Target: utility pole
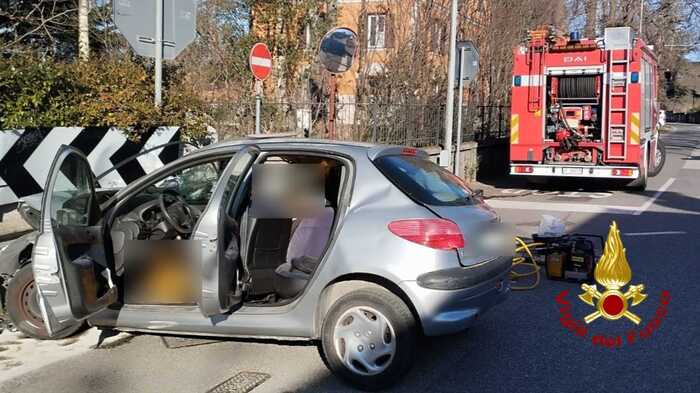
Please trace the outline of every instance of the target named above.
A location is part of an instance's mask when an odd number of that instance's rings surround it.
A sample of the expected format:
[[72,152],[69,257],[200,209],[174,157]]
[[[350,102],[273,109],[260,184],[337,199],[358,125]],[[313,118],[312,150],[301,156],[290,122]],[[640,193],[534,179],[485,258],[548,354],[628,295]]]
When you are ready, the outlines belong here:
[[448,75],[447,96],[445,114],[445,122],[444,149],[441,153],[440,158],[440,165],[449,169],[451,159],[453,122],[454,97],[455,72],[457,27],[458,7],[458,0],[452,0],[451,7],[451,14],[449,46]]
[[155,41],[155,99],[154,99],[156,107],[160,107],[162,103],[162,73],[163,51],[163,0],[156,0]]
[[459,47],[460,54],[459,59],[459,69],[458,98],[457,124],[456,139],[456,149],[454,161],[454,169],[453,173],[459,177],[462,177],[462,171],[460,159],[462,140],[462,116],[463,106],[464,78],[463,76],[465,72],[464,68],[465,56],[465,47]]
[[89,60],[89,11],[90,7],[89,4],[89,0],[79,0],[79,34],[78,38],[79,58],[81,61],[85,61]]

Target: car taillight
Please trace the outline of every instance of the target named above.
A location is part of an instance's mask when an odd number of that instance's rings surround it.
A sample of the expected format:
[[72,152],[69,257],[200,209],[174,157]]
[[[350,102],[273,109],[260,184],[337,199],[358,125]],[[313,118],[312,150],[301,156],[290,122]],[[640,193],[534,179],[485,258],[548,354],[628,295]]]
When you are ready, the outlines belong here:
[[389,222],[388,228],[392,233],[406,240],[432,248],[443,250],[447,250],[463,248],[465,244],[464,238],[458,226],[452,221],[444,219],[409,219]]
[[529,166],[516,166],[515,168],[515,172],[518,173],[532,173],[533,171],[533,167]]
[[633,170],[631,169],[612,169],[612,176],[632,176],[633,174]]

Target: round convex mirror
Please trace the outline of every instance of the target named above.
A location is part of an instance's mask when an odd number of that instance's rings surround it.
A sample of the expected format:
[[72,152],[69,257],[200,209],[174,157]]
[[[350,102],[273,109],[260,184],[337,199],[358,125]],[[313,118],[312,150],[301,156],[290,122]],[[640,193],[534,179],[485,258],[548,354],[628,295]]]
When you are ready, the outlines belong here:
[[358,38],[355,32],[347,28],[341,27],[332,29],[325,35],[320,44],[319,57],[321,64],[330,72],[336,74],[346,72],[351,68],[357,48]]

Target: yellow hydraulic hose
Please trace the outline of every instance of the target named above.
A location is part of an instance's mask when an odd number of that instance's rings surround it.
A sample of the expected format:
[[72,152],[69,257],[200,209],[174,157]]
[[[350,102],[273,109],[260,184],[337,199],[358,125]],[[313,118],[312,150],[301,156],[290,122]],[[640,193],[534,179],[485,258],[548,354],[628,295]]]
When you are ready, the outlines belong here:
[[[528,290],[533,289],[539,285],[540,279],[540,268],[537,264],[530,248],[533,247],[543,246],[545,243],[534,243],[526,244],[520,237],[515,237],[516,242],[519,244],[515,249],[516,255],[513,259],[512,269],[510,274],[510,278],[515,281],[522,278],[535,275],[535,281],[533,284],[524,286],[511,286],[511,290]],[[515,267],[522,264],[531,266],[532,270],[524,272],[516,272]],[[527,256],[522,255],[524,250]]]

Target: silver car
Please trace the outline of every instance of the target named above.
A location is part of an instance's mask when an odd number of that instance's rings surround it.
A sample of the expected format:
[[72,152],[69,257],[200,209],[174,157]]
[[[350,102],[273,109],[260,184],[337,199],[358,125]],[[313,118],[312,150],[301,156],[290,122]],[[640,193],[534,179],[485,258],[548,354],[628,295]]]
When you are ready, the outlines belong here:
[[[291,139],[243,140],[218,143],[187,155],[134,182],[107,199],[95,196],[95,181],[85,157],[76,149],[63,145],[53,162],[42,202],[41,219],[31,264],[38,295],[38,305],[48,336],[59,336],[87,319],[89,325],[126,331],[236,337],[254,337],[317,341],[331,371],[356,387],[373,391],[393,384],[410,368],[419,335],[434,336],[464,331],[481,313],[507,298],[511,257],[480,246],[477,239],[498,225],[498,216],[458,178],[433,163],[421,149],[339,142]],[[320,181],[314,195],[304,174],[317,173]],[[271,198],[276,193],[292,202]]]

